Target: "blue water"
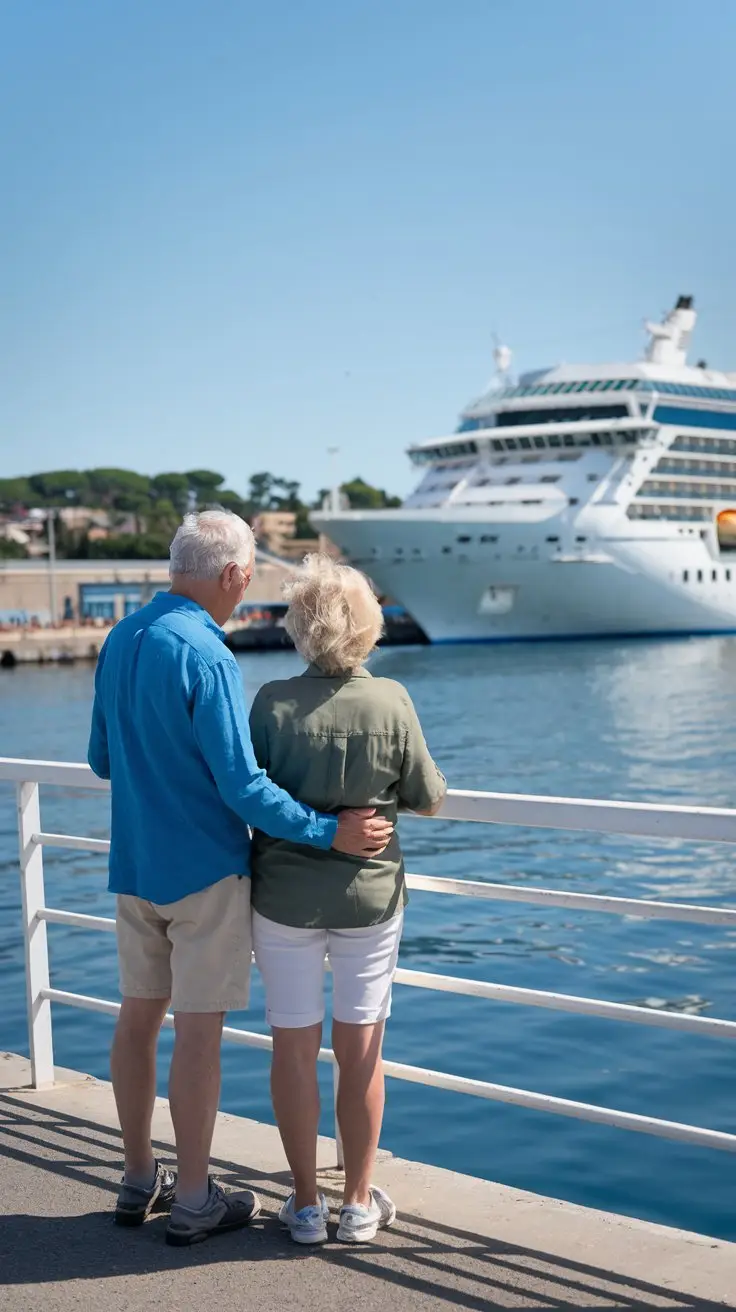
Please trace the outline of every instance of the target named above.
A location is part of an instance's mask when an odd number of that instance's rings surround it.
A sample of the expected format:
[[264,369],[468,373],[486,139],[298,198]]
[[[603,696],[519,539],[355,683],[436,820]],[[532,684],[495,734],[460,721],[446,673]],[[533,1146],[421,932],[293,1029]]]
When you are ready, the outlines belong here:
[[[405,681],[416,701],[431,748],[456,787],[736,806],[736,639],[715,639],[384,651],[374,659],[373,670]],[[733,1044],[726,1041],[398,987],[385,1047],[392,1059],[736,1133]],[[735,1239],[733,1159],[727,1155],[391,1080],[383,1144],[395,1153],[571,1200]],[[463,976],[735,1018],[733,930],[518,906],[417,893],[410,904],[402,953],[403,965]],[[401,826],[410,870],[626,895],[735,904],[734,853],[715,844],[656,842],[410,819]],[[93,672],[75,668],[28,668],[0,674],[0,754],[62,760],[84,759]],[[14,811],[12,790],[0,784],[0,1048],[27,1051]],[[117,996],[113,936],[50,926],[53,984],[80,992]],[[102,862],[92,854],[46,852],[47,903],[99,914],[113,914]],[[112,1021],[59,1006],[53,1014],[57,1063],[105,1076]],[[225,1046],[223,1107],[269,1120],[266,1054]],[[106,836],[108,818],[105,798],[48,789],[41,791],[44,829]],[[300,668],[294,654],[244,656],[241,663],[247,690]],[[251,1011],[233,1021],[263,1030],[261,990],[256,977]],[[161,1060],[169,1055],[170,1036],[164,1035]],[[329,1072],[325,1072],[325,1104],[329,1109]]]

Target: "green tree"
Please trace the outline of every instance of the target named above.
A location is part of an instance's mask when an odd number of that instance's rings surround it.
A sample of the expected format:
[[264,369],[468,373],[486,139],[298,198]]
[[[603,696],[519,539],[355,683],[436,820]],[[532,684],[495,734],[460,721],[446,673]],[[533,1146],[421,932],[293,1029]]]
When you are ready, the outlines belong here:
[[221,489],[225,480],[223,475],[209,470],[193,470],[187,472],[185,476],[187,480],[189,489],[193,494],[198,505],[210,503],[218,501],[219,497],[218,489]]
[[252,514],[275,510],[298,512],[303,504],[300,497],[300,486],[298,482],[273,475],[267,472],[262,472],[251,476],[248,495],[248,500]]
[[136,495],[146,498],[149,494],[151,481],[149,477],[129,470],[113,468],[100,468],[87,471],[89,486],[94,496],[93,504],[115,507],[118,497]]
[[182,515],[172,501],[163,497],[151,502],[147,515],[147,525],[149,530],[155,533],[172,534],[178,526]]
[[162,560],[168,557],[170,541],[169,535],[150,532],[143,534],[121,534],[98,540],[84,539],[75,551],[74,559]]
[[217,504],[224,509],[229,510],[245,519],[249,518],[251,507],[240,495],[227,489],[224,489],[217,494]]
[[348,498],[351,508],[362,509],[380,509],[397,507],[401,505],[401,498],[389,495],[385,490],[372,486],[359,477],[355,477],[349,482],[342,485],[341,490]]
[[34,499],[30,481],[25,477],[0,479],[0,509],[9,510],[18,505],[25,507],[31,505]]
[[26,558],[27,554],[26,548],[23,544],[3,538],[0,541],[0,559],[22,559]]
[[267,472],[260,472],[250,477],[247,501],[253,514],[270,509],[274,482],[273,475]]
[[178,514],[184,514],[189,506],[190,485],[187,475],[172,472],[157,475],[150,480],[151,495],[157,500],[164,500],[174,506]]
[[311,523],[309,517],[310,512],[308,507],[301,505],[296,512],[295,531],[296,538],[311,539],[315,539],[319,536]]
[[44,472],[30,476],[29,481],[32,490],[47,504],[65,504],[70,503],[83,504],[89,492],[89,481],[86,472],[70,470]]

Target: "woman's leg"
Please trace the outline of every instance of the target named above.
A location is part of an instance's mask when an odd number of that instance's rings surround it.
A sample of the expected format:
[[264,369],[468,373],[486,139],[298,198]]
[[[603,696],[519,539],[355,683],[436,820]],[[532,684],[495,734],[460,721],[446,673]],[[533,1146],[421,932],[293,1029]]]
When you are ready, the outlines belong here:
[[381,1052],[385,1023],[381,1021],[372,1025],[348,1023],[335,1020],[333,1024],[333,1045],[339,1067],[339,1083],[337,1111],[343,1145],[345,1168],[344,1204],[369,1205],[369,1195],[382,1123],[385,1098],[383,1066]]
[[316,1162],[320,1103],[316,1069],[324,1012],[324,975],[327,932],[286,926],[264,918],[253,910],[253,938],[256,961],[266,991],[266,1015],[273,1034],[274,1046],[271,1077],[271,1088],[274,1111],[289,1165],[294,1178],[295,1210],[314,1205],[317,1199]]
[[297,1212],[303,1207],[314,1205],[317,1199],[317,1143],[320,1113],[320,1101],[316,1067],[322,1032],[322,1023],[295,1029],[273,1028],[274,1047],[271,1074],[271,1089],[273,1106],[287,1159],[293,1176],[295,1195],[294,1207]]
[[402,914],[387,922],[361,930],[329,931],[328,948],[333,974],[333,1045],[339,1067],[338,1116],[343,1143],[345,1166],[344,1204],[369,1205],[372,1176],[382,1123],[385,1097],[382,1049],[385,1021],[390,1013],[392,982],[397,963],[403,920]]

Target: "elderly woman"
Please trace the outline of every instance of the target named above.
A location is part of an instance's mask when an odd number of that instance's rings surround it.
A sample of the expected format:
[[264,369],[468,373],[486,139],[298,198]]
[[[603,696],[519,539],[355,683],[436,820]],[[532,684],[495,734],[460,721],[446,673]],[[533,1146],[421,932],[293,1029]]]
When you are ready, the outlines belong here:
[[[255,833],[252,857],[253,936],[257,963],[264,982],[268,1021],[273,1031],[272,1097],[275,1113],[295,1187],[280,1215],[297,1243],[320,1243],[326,1240],[327,1203],[317,1191],[316,1160],[320,1108],[316,1066],[324,1016],[325,956],[329,957],[333,978],[333,1045],[339,1068],[338,1117],[345,1156],[345,1188],[337,1238],[351,1242],[367,1241],[395,1219],[395,1207],[386,1194],[371,1184],[384,1107],[384,1081],[381,1052],[407,897],[402,855],[396,832],[379,857],[359,858],[311,852],[307,847]],[[377,808],[395,822],[399,808],[432,815],[445,796],[446,782],[429,754],[411,699],[400,683],[372,676],[363,667],[382,632],[382,612],[365,576],[322,555],[311,555],[296,579],[287,585],[286,627],[308,667],[303,675],[263,686],[252,707],[251,728],[256,757],[273,780],[304,802],[333,813],[347,807]]]

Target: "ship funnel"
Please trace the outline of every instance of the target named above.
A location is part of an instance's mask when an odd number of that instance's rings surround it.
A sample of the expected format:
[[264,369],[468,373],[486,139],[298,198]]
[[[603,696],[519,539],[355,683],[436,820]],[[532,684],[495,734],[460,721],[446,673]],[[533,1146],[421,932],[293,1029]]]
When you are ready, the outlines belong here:
[[665,315],[661,323],[646,322],[645,326],[650,338],[644,357],[648,362],[673,367],[683,367],[687,361],[687,352],[691,336],[696,323],[697,315],[693,307],[693,297],[688,295],[680,295],[677,300],[675,308]]

